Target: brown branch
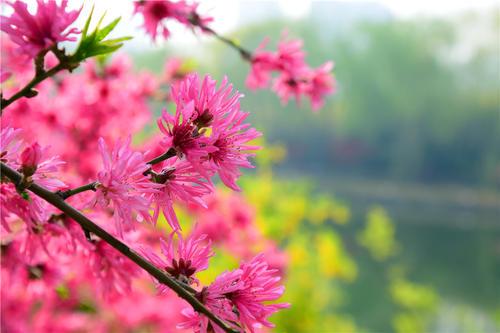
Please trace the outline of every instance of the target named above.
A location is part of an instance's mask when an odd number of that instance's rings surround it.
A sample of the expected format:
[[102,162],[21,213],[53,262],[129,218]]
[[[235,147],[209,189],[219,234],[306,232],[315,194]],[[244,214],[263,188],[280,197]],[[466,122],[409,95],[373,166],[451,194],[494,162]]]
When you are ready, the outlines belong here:
[[76,194],[91,190],[92,191],[96,191],[97,187],[100,183],[96,181],[73,189],[71,189],[64,191],[57,191],[56,194],[58,195],[64,200]]
[[[48,202],[59,209],[79,224],[85,230],[94,234],[110,245],[150,274],[160,282],[175,291],[177,295],[185,300],[192,306],[194,310],[205,315],[212,321],[222,328],[225,332],[236,333],[239,331],[234,330],[215,315],[198,300],[195,296],[185,289],[172,278],[156,267],[143,257],[89,219],[84,215],[73,207],[65,202],[59,195],[35,183],[26,184],[26,189]],[[1,161],[1,175],[10,179],[16,185],[23,183],[23,177],[24,176]]]

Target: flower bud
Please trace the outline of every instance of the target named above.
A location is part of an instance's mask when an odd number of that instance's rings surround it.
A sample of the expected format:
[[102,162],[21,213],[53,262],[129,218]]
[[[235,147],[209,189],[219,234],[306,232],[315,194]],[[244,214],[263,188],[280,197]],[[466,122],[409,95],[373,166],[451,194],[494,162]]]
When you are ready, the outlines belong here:
[[40,161],[42,156],[42,151],[41,146],[37,143],[35,143],[30,146],[26,147],[22,152],[20,157],[21,167],[22,171],[25,176],[32,176],[35,172]]

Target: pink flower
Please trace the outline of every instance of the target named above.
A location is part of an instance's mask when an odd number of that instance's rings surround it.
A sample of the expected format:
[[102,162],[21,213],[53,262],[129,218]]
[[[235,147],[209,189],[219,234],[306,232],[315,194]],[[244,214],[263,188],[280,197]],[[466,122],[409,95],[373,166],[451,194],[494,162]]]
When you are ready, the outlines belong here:
[[[281,297],[285,288],[279,284],[280,278],[275,269],[270,269],[261,254],[253,258],[250,262],[241,264],[238,269],[220,274],[211,285],[200,292],[199,297],[207,307],[222,319],[232,323],[239,323],[238,327],[245,331],[255,332],[256,328],[275,326],[266,319],[272,314],[290,306],[286,303],[270,304],[269,301],[274,301]],[[189,310],[182,311],[188,321],[179,325],[180,328],[191,328],[198,332],[207,333],[208,319]],[[221,331],[216,324],[210,323],[217,333]]]
[[42,150],[40,145],[36,141],[35,143],[25,148],[22,152],[20,156],[20,162],[23,173],[27,176],[33,175],[36,170],[38,165],[40,162],[42,155]]
[[99,290],[109,296],[117,294],[123,294],[130,291],[131,289],[132,278],[140,274],[139,267],[112,247],[107,243],[101,240],[97,240],[88,255],[90,272],[100,281]]
[[260,149],[260,147],[247,145],[246,143],[259,137],[261,134],[253,128],[250,128],[250,124],[243,123],[249,114],[241,112],[234,112],[227,117],[223,123],[218,126],[213,128],[213,133],[211,137],[214,147],[218,149],[213,152],[209,153],[209,163],[213,169],[218,171],[220,178],[225,185],[236,191],[240,190],[235,181],[241,176],[240,168],[253,168],[252,164],[247,159],[255,154],[247,152]]
[[21,1],[7,2],[13,9],[14,11],[10,17],[2,16],[1,30],[7,33],[14,42],[19,46],[21,52],[34,57],[41,51],[46,50],[60,42],[65,41],[76,41],[75,37],[69,36],[80,32],[75,27],[65,32],[70,25],[75,21],[81,11],[77,10],[71,11],[66,11],[67,0],[61,0],[60,5],[54,0],[37,0],[37,12],[33,15],[28,11],[26,3]]
[[8,72],[2,69],[0,69],[0,83],[2,83],[9,79],[11,77],[12,73],[10,72]]
[[281,297],[284,291],[284,286],[279,284],[280,278],[275,269],[270,269],[262,254],[253,258],[250,262],[241,264],[240,268],[232,272],[224,273],[215,280],[213,284],[209,286],[208,291],[217,294],[222,294],[226,296],[238,310],[239,315],[239,319],[243,327],[247,327],[251,333],[260,326],[273,327],[275,326],[266,319],[271,315],[279,310],[289,307],[288,303],[269,304],[268,302],[276,300]]
[[154,207],[153,222],[158,220],[160,209],[174,231],[181,229],[173,207],[174,202],[178,200],[185,203],[192,203],[206,207],[202,198],[213,191],[212,184],[204,179],[192,166],[188,161],[178,159],[174,157],[164,161],[162,165],[163,169],[156,177],[155,181],[159,183],[158,191],[152,194],[152,200]]
[[318,110],[323,106],[324,102],[324,98],[331,93],[335,92],[335,81],[331,73],[333,66],[333,62],[327,62],[318,68],[311,71],[310,76],[308,88],[306,92],[310,97],[313,110]]
[[208,153],[215,151],[215,148],[209,145],[206,137],[198,133],[197,129],[191,120],[196,117],[193,100],[185,105],[177,106],[175,117],[164,111],[162,115],[162,118],[158,119],[157,123],[160,130],[165,136],[162,143],[166,149],[174,148],[179,156],[181,157],[185,155],[190,161],[197,161],[207,156]]
[[[195,273],[208,269],[208,259],[214,255],[211,249],[210,242],[206,240],[206,235],[194,236],[190,236],[184,240],[179,233],[172,232],[167,241],[160,239],[161,251],[166,260],[159,257],[149,248],[140,248],[141,252],[157,267],[164,270],[175,278],[188,284],[198,283],[198,281],[194,276]],[[156,284],[161,294],[167,292],[169,288],[161,284]],[[178,241],[176,245],[173,239],[176,234],[178,237]]]
[[144,20],[144,28],[155,40],[160,33],[164,38],[168,38],[170,36],[170,32],[165,24],[164,20],[169,19],[175,20],[189,27],[193,27],[192,22],[202,25],[204,25],[213,20],[209,17],[202,17],[197,12],[198,3],[190,4],[182,0],[175,2],[167,0],[157,0],[155,1],[137,1],[134,3],[135,7],[135,13],[142,13]]
[[[309,89],[309,85],[308,81],[300,78],[302,76],[294,75],[285,71],[277,78],[275,80],[272,87],[273,91],[275,91],[281,101],[282,105],[286,105],[291,97],[294,97],[298,105],[300,105],[302,97]],[[304,76],[309,74],[309,70],[304,68],[301,74]]]
[[246,81],[246,85],[251,89],[265,88],[271,79],[272,72],[279,73],[278,77],[273,80],[272,88],[277,94],[283,104],[287,104],[291,96],[294,97],[299,106],[303,96],[308,96],[311,100],[313,110],[316,110],[323,106],[325,97],[335,91],[335,83],[330,73],[333,66],[333,62],[328,62],[316,69],[311,69],[305,61],[305,53],[303,50],[303,43],[300,39],[289,40],[286,33],[284,33],[281,40],[278,44],[278,48],[276,52],[265,51],[264,49],[267,43],[267,39],[259,46],[252,57],[251,69]]
[[[243,123],[248,114],[241,111],[239,100],[242,96],[237,91],[233,92],[232,85],[229,85],[226,77],[217,89],[216,81],[206,75],[201,83],[197,74],[192,74],[172,89],[172,96],[177,106],[177,110],[175,118],[166,113],[163,114],[163,120],[166,125],[159,119],[158,124],[161,130],[166,136],[163,142],[166,147],[174,147],[181,156],[185,154],[187,159],[199,173],[208,179],[215,172],[219,172],[222,181],[229,187],[235,190],[240,190],[235,182],[241,173],[238,168],[252,168],[247,158],[253,154],[246,153],[259,147],[244,145],[249,141],[257,138],[260,134],[248,124]],[[210,126],[210,131],[203,130]]]
[[302,48],[303,48],[303,41],[299,39],[295,39],[289,40],[288,35],[285,31],[282,35],[281,41],[278,44],[278,48],[276,56],[276,62],[275,66],[282,71],[286,71],[292,73],[298,69],[302,68],[306,66],[305,59],[305,53]]
[[124,142],[118,141],[113,149],[110,153],[103,138],[99,138],[99,150],[101,154],[103,162],[103,170],[98,173],[97,179],[99,183],[97,188],[95,200],[105,209],[111,201],[114,211],[113,216],[115,221],[116,229],[119,235],[123,236],[124,226],[129,227],[133,226],[134,216],[134,212],[138,213],[140,217],[149,221],[150,217],[149,213],[150,203],[149,196],[153,193],[157,192],[158,185],[151,181],[148,177],[143,174],[149,167],[144,161],[142,153],[130,151],[130,135]]
[[22,142],[20,138],[22,130],[7,126],[1,128],[0,133],[0,161],[8,164],[12,167],[17,167],[17,162],[20,149],[22,145]]
[[[49,147],[42,148],[36,143],[26,148],[20,156],[13,156],[19,148],[19,143],[15,140],[19,132],[11,129],[2,131],[2,162],[12,162],[8,165],[16,167],[21,165],[28,182],[32,181],[52,191],[56,191],[66,187],[65,183],[55,177],[55,174],[59,171],[59,167],[64,164],[57,156],[50,157],[48,153]],[[2,194],[1,201],[2,212],[0,219],[3,226],[7,231],[11,230],[6,218],[14,214],[26,223],[29,232],[34,232],[36,227],[45,223],[53,210],[47,202],[33,194],[26,192],[27,197],[23,197],[16,191],[15,186],[11,183],[1,183],[0,190]],[[29,166],[22,164],[24,155],[24,161],[34,161],[36,166],[29,170]],[[32,154],[37,155],[31,160],[27,156]],[[9,161],[15,157],[19,159],[16,161]]]
[[271,72],[276,69],[276,56],[272,52],[259,50],[266,41],[264,41],[255,52],[251,60],[251,69],[249,75],[247,76],[246,83],[247,87],[253,90],[258,89],[264,88],[268,85],[271,78]]
[[227,77],[224,78],[218,89],[217,82],[207,75],[203,79],[200,86],[200,80],[198,74],[194,73],[189,75],[176,86],[172,87],[172,96],[178,108],[187,106],[190,102],[194,102],[194,109],[188,120],[194,124],[197,130],[214,125],[222,121],[227,117],[232,114],[240,112],[240,105],[239,100],[243,95],[236,91],[233,92],[232,85],[228,83]]
[[59,156],[50,156],[49,151],[51,147],[41,147],[36,143],[31,146],[35,152],[34,151],[35,157],[38,161],[35,172],[31,177],[33,181],[42,186],[43,186],[52,191],[59,190],[67,186],[64,182],[56,178],[61,166],[65,165],[65,162],[60,160]]

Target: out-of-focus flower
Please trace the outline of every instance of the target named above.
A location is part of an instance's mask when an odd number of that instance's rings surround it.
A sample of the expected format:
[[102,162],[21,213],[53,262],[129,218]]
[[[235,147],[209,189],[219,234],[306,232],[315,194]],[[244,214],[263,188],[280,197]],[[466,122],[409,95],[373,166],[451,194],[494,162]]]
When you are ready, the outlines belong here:
[[[160,239],[161,251],[166,260],[161,258],[150,248],[142,247],[140,250],[149,260],[159,268],[164,270],[175,278],[188,284],[199,283],[194,274],[208,268],[208,261],[214,254],[211,249],[210,242],[205,235],[195,236],[190,236],[184,239],[179,234],[172,232],[167,241]],[[169,288],[162,284],[157,284],[157,287],[160,293],[168,292]],[[174,239],[174,235],[178,235],[178,241],[176,245]]]
[[96,201],[101,207],[106,208],[111,201],[114,210],[113,214],[118,234],[123,236],[124,227],[132,227],[134,219],[134,213],[138,213],[141,218],[150,221],[149,213],[150,203],[149,196],[153,193],[157,192],[158,185],[151,181],[149,177],[145,176],[144,172],[149,169],[144,160],[143,154],[139,152],[133,152],[130,148],[130,143],[131,139],[130,135],[126,140],[117,142],[111,153],[107,147],[103,138],[99,138],[99,150],[101,154],[103,162],[103,170],[98,173],[97,179],[99,183],[96,192]]
[[290,97],[294,97],[299,106],[303,96],[308,96],[311,101],[312,109],[315,111],[322,107],[325,99],[327,95],[335,92],[335,83],[334,79],[330,73],[333,67],[333,62],[328,62],[316,69],[311,69],[309,65],[305,62],[305,54],[302,40],[296,39],[288,39],[287,34],[284,33],[278,45],[276,52],[266,51],[264,49],[268,41],[267,37],[259,46],[254,53],[251,60],[251,69],[246,81],[246,85],[251,89],[265,88],[271,80],[272,71],[280,74],[273,81],[272,88],[280,98],[282,104],[288,103]]
[[147,33],[156,39],[159,34],[166,38],[170,37],[170,32],[167,27],[165,21],[169,19],[175,20],[189,27],[204,26],[213,20],[211,17],[201,16],[197,11],[198,3],[189,4],[185,1],[181,0],[174,2],[175,1],[164,0],[148,1],[140,0],[134,2],[135,8],[135,13],[141,13],[144,20],[144,27]]
[[323,106],[325,97],[330,94],[335,92],[336,86],[336,82],[334,78],[331,74],[331,70],[333,69],[333,62],[327,62],[318,68],[311,71],[310,83],[307,89],[306,93],[310,98],[313,110],[318,110]]
[[131,290],[132,278],[136,277],[140,272],[138,266],[104,241],[98,239],[95,243],[92,249],[88,252],[89,268],[93,276],[99,280],[99,289],[108,296],[113,296],[117,294],[123,294]]
[[12,73],[10,72],[8,72],[2,69],[0,69],[0,83],[2,83],[9,79],[11,77]]
[[179,201],[185,203],[192,203],[206,207],[202,198],[213,191],[213,186],[196,171],[188,161],[184,160],[180,160],[174,157],[164,161],[162,165],[163,169],[158,175],[154,176],[154,180],[158,183],[159,187],[157,192],[153,193],[151,198],[154,208],[153,221],[157,221],[161,210],[174,231],[180,230],[180,226],[173,207],[174,201]]
[[37,0],[37,10],[35,14],[32,14],[28,11],[27,4],[22,1],[7,2],[14,10],[13,14],[9,17],[3,16],[0,24],[1,30],[8,34],[14,43],[18,45],[21,52],[30,56],[35,57],[40,52],[48,49],[60,42],[65,41],[74,41],[77,39],[73,35],[80,32],[75,28],[67,29],[77,18],[80,12],[79,10],[66,11],[67,0],[61,0],[59,5],[56,0]]

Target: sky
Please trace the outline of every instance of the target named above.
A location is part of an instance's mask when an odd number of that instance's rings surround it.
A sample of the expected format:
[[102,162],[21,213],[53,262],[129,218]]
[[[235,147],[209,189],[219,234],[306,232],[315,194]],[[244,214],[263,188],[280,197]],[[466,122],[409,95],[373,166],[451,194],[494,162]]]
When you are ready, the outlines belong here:
[[[441,17],[455,14],[464,10],[493,9],[500,10],[500,0],[371,0],[336,0],[336,2],[365,3],[369,2],[384,5],[397,18],[408,18],[420,15]],[[119,24],[115,30],[114,35],[118,36],[131,35],[136,37],[132,43],[127,43],[133,47],[153,47],[152,42],[145,37],[141,29],[141,18],[133,15],[133,0],[86,0],[77,26],[82,26],[93,4],[95,4],[95,12],[99,17],[105,10],[109,19],[121,16],[124,23]],[[201,0],[200,12],[207,13],[215,18],[212,26],[217,32],[224,33],[230,31],[238,26],[238,18],[240,6],[244,4],[246,8],[262,5],[265,0]],[[287,17],[298,18],[307,14],[311,4],[312,0],[273,0],[278,3],[283,15]],[[168,41],[187,45],[198,42],[199,36],[192,34],[186,34],[185,28],[174,23],[170,24],[173,37]],[[84,0],[69,0],[69,5],[74,8],[79,8]],[[27,0],[31,7],[35,5],[35,0]]]

